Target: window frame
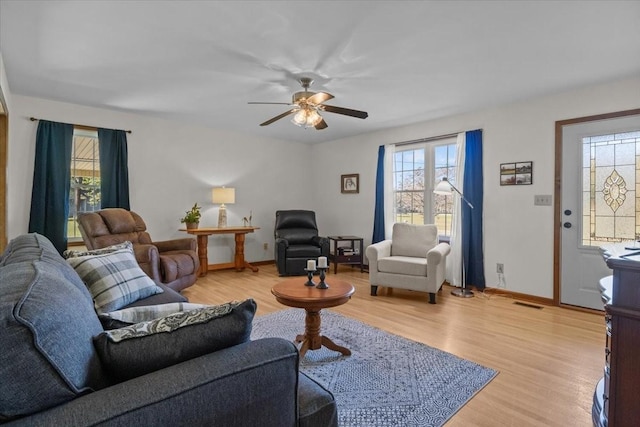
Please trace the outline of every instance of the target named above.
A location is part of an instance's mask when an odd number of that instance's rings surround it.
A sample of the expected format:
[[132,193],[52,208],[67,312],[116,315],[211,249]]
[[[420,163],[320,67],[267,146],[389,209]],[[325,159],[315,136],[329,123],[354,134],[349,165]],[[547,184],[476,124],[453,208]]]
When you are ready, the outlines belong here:
[[[423,171],[424,177],[423,202],[423,224],[432,224],[436,223],[435,202],[435,197],[433,190],[437,179],[435,175],[436,167],[436,147],[447,146],[453,146],[457,149],[457,137],[450,136],[434,140],[396,145],[393,153],[394,157],[392,162],[393,168],[390,175],[392,181],[393,195],[393,216],[394,222],[398,222],[398,192],[396,182],[396,156],[405,152],[422,150],[424,154],[424,166]],[[449,222],[449,227],[442,230],[438,229],[439,236],[451,236],[451,222]],[[452,166],[447,162],[447,169],[459,167],[456,163]],[[452,205],[451,195],[445,197],[449,200],[446,205]],[[457,163],[457,154],[454,159]],[[452,181],[455,185],[455,177]],[[426,178],[431,176],[431,180]]]

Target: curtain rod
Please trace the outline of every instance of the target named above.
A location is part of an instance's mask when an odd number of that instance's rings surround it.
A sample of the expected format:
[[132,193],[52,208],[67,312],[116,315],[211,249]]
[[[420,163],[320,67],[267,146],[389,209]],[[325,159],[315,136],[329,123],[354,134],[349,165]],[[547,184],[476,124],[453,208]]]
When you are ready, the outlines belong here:
[[453,137],[457,137],[457,136],[460,132],[456,133],[454,133],[442,135],[431,137],[414,140],[401,142],[392,145],[399,146],[427,142],[429,142],[444,139]]
[[[81,129],[90,130],[96,130],[99,128],[92,126],[82,125],[72,124],[73,126]],[[30,117],[30,121],[36,121],[41,120],[41,119]],[[130,134],[133,132],[130,130],[125,130],[126,133]]]

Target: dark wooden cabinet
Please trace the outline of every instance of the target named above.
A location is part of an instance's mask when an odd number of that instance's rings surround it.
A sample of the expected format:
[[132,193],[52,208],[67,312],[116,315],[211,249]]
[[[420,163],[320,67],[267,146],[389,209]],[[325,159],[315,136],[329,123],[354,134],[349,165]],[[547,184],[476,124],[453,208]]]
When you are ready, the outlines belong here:
[[640,256],[624,256],[625,251],[623,246],[618,246],[619,251],[605,251],[606,264],[613,270],[613,275],[600,281],[600,287],[605,308],[606,336],[604,376],[596,387],[592,412],[594,425],[611,427],[632,426],[640,426],[640,260]]
[[356,236],[328,236],[330,243],[330,251],[329,260],[334,266],[334,274],[337,274],[338,264],[344,264],[359,265],[361,273],[363,270],[363,239]]

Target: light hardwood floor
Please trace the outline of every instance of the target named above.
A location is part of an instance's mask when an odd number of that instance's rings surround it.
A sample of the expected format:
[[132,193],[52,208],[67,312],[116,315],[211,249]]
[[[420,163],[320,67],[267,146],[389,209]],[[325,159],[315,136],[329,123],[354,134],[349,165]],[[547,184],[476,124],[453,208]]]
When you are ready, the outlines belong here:
[[[605,333],[603,315],[595,314],[548,306],[538,309],[515,304],[512,298],[479,294],[469,300],[449,295],[452,288],[445,285],[438,295],[436,305],[427,304],[428,294],[380,287],[376,298],[370,296],[367,273],[341,265],[337,275],[355,284],[356,292],[348,304],[330,309],[382,329],[451,353],[499,371],[497,377],[475,396],[448,422],[446,426],[591,426],[591,409],[594,387],[602,375],[604,364]],[[257,316],[288,308],[277,303],[269,290],[279,279],[274,265],[262,265],[259,272],[213,271],[182,293],[192,302],[214,304],[253,297],[258,305]],[[326,277],[330,285],[332,273]]]

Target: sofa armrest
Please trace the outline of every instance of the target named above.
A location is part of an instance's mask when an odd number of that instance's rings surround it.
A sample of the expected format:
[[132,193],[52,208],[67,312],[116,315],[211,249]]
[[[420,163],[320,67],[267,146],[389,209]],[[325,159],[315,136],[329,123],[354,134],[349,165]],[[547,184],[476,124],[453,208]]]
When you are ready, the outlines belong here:
[[183,250],[187,250],[196,251],[197,246],[195,238],[180,238],[182,239],[177,239],[162,241],[155,241],[151,244],[155,245],[160,253],[170,251]]
[[180,425],[259,426],[296,427],[298,412],[297,388],[298,384],[298,351],[291,342],[278,338],[266,338],[241,344],[181,363],[80,397],[58,407],[10,422],[6,426],[62,425],[85,426],[125,426],[138,425],[171,426]]
[[157,282],[161,282],[161,277],[159,267],[159,253],[157,247],[152,244],[133,244],[134,255],[141,269],[153,280]]

